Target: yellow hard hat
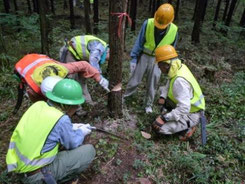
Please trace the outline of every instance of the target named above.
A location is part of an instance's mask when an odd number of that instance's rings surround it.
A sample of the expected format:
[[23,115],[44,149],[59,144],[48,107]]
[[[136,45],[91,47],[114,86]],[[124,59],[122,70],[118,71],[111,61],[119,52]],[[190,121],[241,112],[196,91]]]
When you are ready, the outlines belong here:
[[154,18],[154,25],[159,29],[165,29],[174,19],[174,9],[172,5],[167,3],[163,4],[159,7],[155,13]]
[[46,77],[51,76],[60,76],[58,77],[64,78],[66,77],[68,73],[68,69],[65,67],[59,64],[55,63],[47,63],[40,66],[35,69],[32,75],[32,79],[34,80],[36,84],[40,86],[42,82]]
[[163,45],[165,46],[161,46],[157,48],[156,48],[155,52],[156,60],[157,63],[164,61],[166,62],[173,58],[177,57],[178,55],[174,47],[170,45]]

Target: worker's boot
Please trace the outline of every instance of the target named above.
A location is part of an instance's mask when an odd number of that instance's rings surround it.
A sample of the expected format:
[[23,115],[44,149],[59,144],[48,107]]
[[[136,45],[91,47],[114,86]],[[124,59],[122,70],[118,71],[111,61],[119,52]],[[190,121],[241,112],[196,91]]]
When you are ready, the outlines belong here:
[[197,128],[198,127],[194,126],[192,127],[187,129],[187,131],[183,134],[185,135],[180,135],[179,138],[181,141],[186,141],[193,135]]

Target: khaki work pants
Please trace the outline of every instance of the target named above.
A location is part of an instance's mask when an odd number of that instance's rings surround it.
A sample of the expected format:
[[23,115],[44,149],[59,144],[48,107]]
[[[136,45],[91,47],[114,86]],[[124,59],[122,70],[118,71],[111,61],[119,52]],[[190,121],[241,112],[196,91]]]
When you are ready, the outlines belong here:
[[131,96],[132,94],[136,92],[138,86],[141,82],[144,75],[145,73],[146,75],[146,92],[145,101],[146,107],[151,107],[153,104],[154,99],[156,91],[157,86],[161,75],[161,72],[158,66],[155,62],[155,57],[144,54],[142,54],[136,66],[135,70],[132,75],[128,82],[124,96],[125,97]]

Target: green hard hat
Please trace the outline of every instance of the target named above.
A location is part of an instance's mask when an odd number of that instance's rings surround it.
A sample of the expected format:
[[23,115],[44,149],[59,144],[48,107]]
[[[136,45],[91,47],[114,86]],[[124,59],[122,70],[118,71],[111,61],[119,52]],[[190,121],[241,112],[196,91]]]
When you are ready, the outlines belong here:
[[64,79],[60,81],[54,86],[53,90],[46,93],[47,98],[55,102],[68,105],[78,105],[84,103],[85,100],[83,96],[82,89],[80,85],[77,81],[70,79]]

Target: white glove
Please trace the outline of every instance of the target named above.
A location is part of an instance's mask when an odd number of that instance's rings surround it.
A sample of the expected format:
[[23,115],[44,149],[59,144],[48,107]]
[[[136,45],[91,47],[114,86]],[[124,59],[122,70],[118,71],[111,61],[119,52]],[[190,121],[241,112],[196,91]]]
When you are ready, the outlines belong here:
[[101,79],[99,83],[107,92],[110,92],[109,87],[108,89],[109,85],[109,81],[103,77],[101,75]]
[[73,126],[73,130],[75,130],[80,129],[82,132],[84,136],[85,136],[91,133],[91,128],[90,124],[88,124],[76,123],[78,124],[74,123]]
[[130,62],[130,71],[131,75],[132,75],[135,69],[137,64],[137,60],[136,59],[132,59]]

